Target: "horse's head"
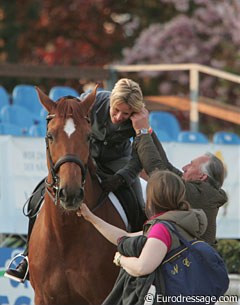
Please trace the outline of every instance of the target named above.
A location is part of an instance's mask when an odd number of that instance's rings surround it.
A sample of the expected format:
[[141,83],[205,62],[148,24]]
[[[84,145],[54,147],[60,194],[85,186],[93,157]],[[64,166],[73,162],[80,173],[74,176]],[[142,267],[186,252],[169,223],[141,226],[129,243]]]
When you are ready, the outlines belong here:
[[64,97],[55,102],[52,100],[38,88],[36,88],[40,101],[43,106],[49,113],[47,117],[48,122],[46,138],[47,158],[49,174],[46,180],[46,188],[48,195],[54,199],[55,203],[59,201],[61,206],[66,210],[73,211],[79,209],[84,197],[84,186],[88,160],[89,156],[89,136],[91,129],[90,123],[88,118],[88,114],[95,100],[97,85],[92,93],[90,93],[81,103],[78,99],[71,97]]

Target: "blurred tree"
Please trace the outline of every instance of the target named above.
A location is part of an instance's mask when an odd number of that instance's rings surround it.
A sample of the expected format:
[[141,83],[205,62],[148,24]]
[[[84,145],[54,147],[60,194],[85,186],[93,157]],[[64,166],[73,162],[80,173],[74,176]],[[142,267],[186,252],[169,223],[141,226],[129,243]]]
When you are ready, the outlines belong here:
[[33,41],[28,41],[28,32],[32,30],[34,25],[38,18],[38,14],[40,1],[22,0],[18,0],[6,1],[2,0],[0,3],[0,62],[8,61],[9,62],[19,62],[28,55],[25,54],[30,54],[33,46]]
[[[129,16],[121,13],[122,7],[120,6],[115,8],[113,0],[100,0],[96,1],[90,0],[67,0],[63,1],[49,0],[18,0],[8,1],[0,0],[0,62],[57,65],[86,65],[101,66],[110,62],[115,58],[119,58],[126,36],[123,28],[125,23],[128,22]],[[4,79],[3,82],[9,88],[13,87],[18,80],[9,80]],[[52,80],[50,85],[54,85],[54,80]],[[21,78],[21,82],[27,81]]]
[[[240,41],[239,31],[240,29],[240,1],[235,0],[231,1],[219,0],[159,0],[159,7],[164,5],[164,12],[172,12],[171,19],[152,23],[141,32],[135,41],[132,47],[123,48],[123,59],[121,63],[128,64],[158,64],[181,63],[197,63],[202,64],[238,74],[240,67],[239,55]],[[184,72],[145,72],[140,75],[146,79],[152,79],[147,81],[148,85],[147,90],[156,94],[171,95],[175,94],[180,95],[189,94],[188,79],[188,75]],[[200,94],[212,98],[216,98],[220,101],[235,105],[240,105],[240,89],[236,84],[205,75],[201,75],[200,90]],[[220,128],[236,129],[236,125],[220,122],[211,118],[202,117],[204,121],[208,120],[207,124],[200,125],[208,132],[213,132]]]
[[[166,22],[152,23],[142,31],[132,47],[123,49],[124,63],[128,64],[145,63],[143,64],[184,63],[198,63],[238,73],[240,66],[239,56],[240,40],[239,32],[240,28],[240,22],[239,18],[240,12],[240,1],[228,1],[220,0],[216,1],[200,0],[160,0],[159,2],[164,3],[166,7],[173,6],[177,10],[181,10]],[[162,83],[160,90],[164,93],[169,93],[173,88]],[[178,79],[183,86],[188,81],[186,77],[178,75]],[[206,79],[207,85],[209,89],[209,79]],[[151,73],[153,76],[157,73]]]
[[36,43],[33,55],[34,61],[43,61],[50,65],[55,64],[68,65],[72,64],[87,65],[102,65],[113,60],[117,53],[119,54],[119,47],[123,38],[123,34],[121,25],[113,20],[112,16],[111,1],[103,1],[67,0],[60,3],[56,0],[44,0],[40,14],[40,19],[36,27],[39,37]]
[[150,24],[156,22],[167,22],[178,12],[174,6],[162,5],[160,0],[123,0],[119,1],[109,0],[67,0],[63,1],[51,0],[17,0],[7,1],[1,0],[0,5],[0,23],[1,37],[3,37],[0,52],[6,54],[2,57],[2,61],[17,62],[25,62],[36,63],[43,62],[47,64],[73,64],[102,65],[121,58],[121,51],[123,47],[132,46],[133,42],[139,33]]
[[122,58],[121,51],[123,47],[131,46],[139,33],[150,23],[158,20],[162,16],[161,20],[166,21],[166,17],[170,18],[174,11],[172,8],[167,12],[163,12],[159,13],[159,0],[144,1],[130,0],[115,1],[113,0],[67,0],[63,1],[51,0],[18,0],[8,1],[0,0],[0,28],[2,40],[0,42],[0,62],[11,62],[54,65],[96,65],[101,66]]
[[85,0],[67,0],[63,1],[49,0],[38,1],[22,0],[1,1],[0,8],[1,54],[0,61],[19,62],[55,64],[67,65],[72,64],[101,65],[112,60],[117,53],[120,54],[120,46],[123,39],[124,41],[122,26],[118,21],[114,21],[114,12],[111,8],[113,1],[101,0],[97,1]]

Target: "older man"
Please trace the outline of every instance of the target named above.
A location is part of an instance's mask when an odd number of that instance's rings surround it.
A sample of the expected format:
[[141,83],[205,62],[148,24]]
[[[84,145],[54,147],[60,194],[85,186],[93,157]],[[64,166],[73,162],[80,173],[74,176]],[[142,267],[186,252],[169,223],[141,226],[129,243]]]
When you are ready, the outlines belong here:
[[174,167],[168,160],[165,152],[160,142],[153,131],[153,134],[149,127],[148,112],[144,107],[141,112],[131,116],[132,123],[137,135],[134,144],[143,167],[148,174],[150,174],[156,169],[165,170],[167,169],[174,172],[183,178],[186,188],[186,198],[193,208],[199,209],[203,209],[206,214],[208,221],[207,229],[202,238],[212,246],[216,245],[216,220],[219,208],[225,203],[227,202],[227,196],[225,192],[221,187],[224,181],[225,175],[225,170],[222,162],[214,155],[210,153],[206,153],[198,157],[183,167],[181,171]]

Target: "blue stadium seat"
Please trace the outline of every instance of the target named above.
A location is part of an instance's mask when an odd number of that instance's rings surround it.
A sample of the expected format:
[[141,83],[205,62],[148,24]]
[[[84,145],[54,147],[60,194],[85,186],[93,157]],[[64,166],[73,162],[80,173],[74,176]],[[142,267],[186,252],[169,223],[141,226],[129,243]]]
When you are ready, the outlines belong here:
[[32,125],[29,129],[29,136],[34,137],[45,137],[46,133],[46,123],[44,124],[39,124],[35,125],[37,124]]
[[35,120],[38,121],[41,109],[43,108],[39,100],[36,89],[33,85],[27,85],[21,84],[15,86],[12,92],[12,101],[13,105],[15,105],[20,106],[25,108],[29,111],[35,116]]
[[5,106],[8,105],[10,105],[10,99],[8,93],[4,87],[2,86],[0,86],[0,109]]
[[154,131],[156,134],[158,138],[161,142],[170,142],[174,141],[169,135],[168,133],[163,130],[161,130],[155,129]]
[[178,136],[177,141],[177,142],[186,143],[203,143],[201,144],[209,143],[209,141],[207,137],[202,133],[201,132],[187,131],[181,131]]
[[74,89],[70,87],[66,86],[55,86],[50,89],[49,96],[53,101],[57,101],[60,98],[64,96],[69,96],[78,97],[79,95],[79,93]]
[[4,106],[1,110],[0,115],[0,119],[2,123],[7,123],[16,125],[22,128],[26,133],[26,135],[28,130],[35,122],[35,116],[29,111],[25,108],[20,106],[14,105],[7,105],[9,106]]
[[220,132],[216,132],[213,136],[213,143],[216,144],[240,144],[240,136],[232,132],[218,131]]
[[176,117],[172,114],[168,112],[162,111],[151,111],[149,115],[149,121],[151,126],[156,133],[159,131],[165,131],[173,141],[177,141],[177,139],[178,135],[181,130],[180,124],[179,123]]
[[8,123],[0,123],[0,134],[3,135],[21,136],[25,136],[26,134],[25,130],[22,128],[16,125]]

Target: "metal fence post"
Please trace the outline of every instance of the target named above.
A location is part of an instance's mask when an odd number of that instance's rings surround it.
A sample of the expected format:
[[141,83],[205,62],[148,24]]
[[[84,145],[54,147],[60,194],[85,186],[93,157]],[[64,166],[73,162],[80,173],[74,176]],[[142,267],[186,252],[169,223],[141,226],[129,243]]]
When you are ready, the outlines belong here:
[[198,67],[193,66],[190,70],[190,98],[191,102],[190,107],[190,130],[195,132],[199,130],[199,115],[198,108],[199,88],[199,72],[197,68]]

